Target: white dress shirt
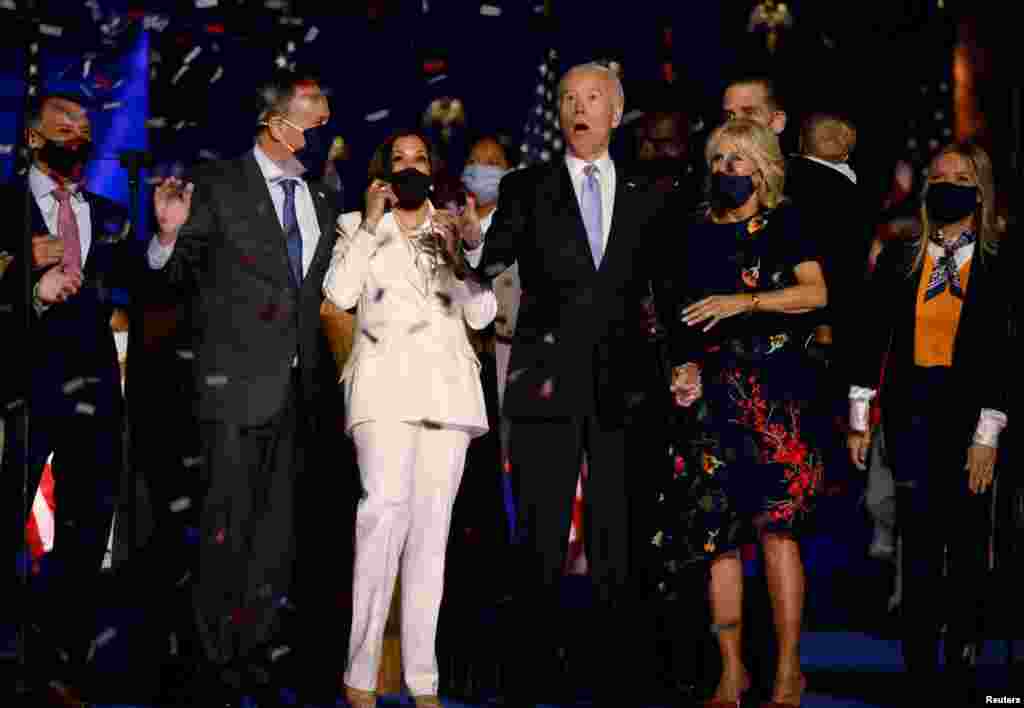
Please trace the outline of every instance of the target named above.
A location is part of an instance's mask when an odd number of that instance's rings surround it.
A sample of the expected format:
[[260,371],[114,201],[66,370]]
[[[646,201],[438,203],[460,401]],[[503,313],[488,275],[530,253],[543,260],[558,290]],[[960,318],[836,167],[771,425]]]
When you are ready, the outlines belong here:
[[855,184],[857,183],[857,177],[855,171],[845,162],[840,163],[832,162],[810,155],[802,155],[803,158],[831,168],[846,177]]
[[[28,178],[30,188],[43,217],[48,230],[54,239],[58,237],[58,216],[59,204],[53,193],[58,187],[57,182],[33,165]],[[81,262],[84,270],[91,243],[92,230],[90,207],[80,189],[72,186],[70,203],[77,223],[81,248]]]
[[[305,180],[299,179],[295,192],[295,207],[297,220],[303,244],[303,276],[307,273],[315,252],[321,233],[310,189]],[[271,160],[259,146],[255,146],[253,153],[257,163],[266,181],[279,223],[283,224],[284,189],[275,181],[286,174],[281,167]],[[163,246],[155,236],[150,243],[148,251],[148,260],[151,268],[157,270],[163,268],[169,260],[175,245]]]
[[[613,218],[616,176],[614,163],[606,151],[602,156],[592,162],[597,168],[601,192],[602,208],[602,251],[606,252]],[[583,184],[586,177],[584,170],[589,163],[567,153],[565,160],[581,211],[583,207],[582,202]],[[495,212],[493,212],[481,222],[481,242],[476,249],[465,249],[465,255],[468,263],[474,268],[478,266],[482,257],[484,239]]]

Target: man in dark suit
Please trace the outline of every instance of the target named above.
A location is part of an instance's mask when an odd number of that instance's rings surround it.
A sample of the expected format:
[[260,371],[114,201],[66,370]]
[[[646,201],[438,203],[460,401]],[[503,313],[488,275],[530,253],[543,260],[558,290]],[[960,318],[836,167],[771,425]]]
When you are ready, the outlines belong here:
[[328,100],[315,80],[287,73],[264,86],[254,149],[238,158],[208,165],[186,185],[173,178],[160,185],[154,197],[159,232],[150,243],[149,264],[170,286],[191,299],[194,380],[207,487],[201,513],[198,572],[193,589],[194,610],[211,688],[232,698],[270,684],[269,663],[280,655],[279,607],[286,604],[291,585],[295,541],[294,488],[317,457],[314,444],[334,431],[319,411],[337,376],[320,323],[322,284],[336,237],[336,211],[321,184],[304,179],[307,167],[323,160],[327,150],[318,133],[329,117]]
[[647,245],[656,239],[662,197],[650,182],[627,174],[608,157],[609,140],[622,118],[624,97],[618,76],[600,64],[588,64],[571,69],[559,84],[560,122],[568,151],[565,160],[512,173],[502,180],[498,208],[486,233],[482,234],[473,208],[467,209],[461,227],[468,260],[484,278],[493,278],[517,261],[523,290],[504,397],[504,411],[511,420],[511,443],[519,477],[518,526],[523,554],[520,632],[511,648],[516,664],[509,682],[516,702],[532,705],[552,680],[545,670],[560,617],[553,612],[566,558],[572,504],[582,455],[587,454],[589,473],[585,491],[585,542],[596,598],[603,612],[578,643],[593,653],[580,661],[600,683],[595,687],[598,704],[630,705],[636,702],[622,694],[646,683],[637,676],[639,650],[629,639],[639,618],[629,616],[629,580],[636,559],[630,532],[631,488],[627,478],[627,421],[642,385],[635,365],[641,348],[640,301],[647,292]]
[[[100,573],[117,498],[122,461],[123,403],[120,371],[110,322],[114,308],[112,292],[128,285],[139,254],[128,239],[129,225],[125,208],[86,189],[82,178],[92,149],[91,126],[83,98],[68,94],[47,94],[34,101],[26,118],[26,135],[33,159],[27,176],[0,191],[0,206],[8,219],[2,246],[13,258],[3,276],[4,301],[11,306],[10,357],[4,379],[8,379],[7,434],[3,473],[8,524],[8,560],[21,548],[26,508],[21,508],[23,472],[27,454],[29,494],[34,495],[47,457],[53,453],[57,530],[50,560],[57,574],[30,590],[26,605],[14,604],[16,612],[26,612],[43,633],[29,662],[49,679],[64,679],[84,693],[89,645],[96,634],[95,613]],[[31,232],[31,304],[24,302],[26,290],[21,260],[26,198]],[[28,442],[25,433],[19,400],[28,402],[30,415]],[[50,662],[53,650],[69,659],[64,669],[56,669]],[[28,334],[24,332],[25,305],[30,306]]]

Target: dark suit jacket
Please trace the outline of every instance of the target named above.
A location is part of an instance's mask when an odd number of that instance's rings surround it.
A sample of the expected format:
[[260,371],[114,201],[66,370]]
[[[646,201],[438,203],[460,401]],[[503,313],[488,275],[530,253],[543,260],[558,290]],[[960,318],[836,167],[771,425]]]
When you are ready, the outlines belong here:
[[504,401],[504,413],[510,417],[570,417],[597,414],[608,424],[621,425],[626,419],[631,399],[647,385],[634,363],[645,356],[640,324],[640,300],[648,292],[650,273],[649,245],[663,236],[659,225],[662,197],[645,178],[631,175],[617,162],[616,192],[611,230],[600,269],[595,268],[579,206],[567,166],[561,161],[555,164],[536,166],[509,174],[501,181],[498,207],[486,236],[484,250],[477,272],[490,279],[518,260],[522,291]]
[[867,270],[867,260],[873,236],[873,221],[865,190],[832,168],[801,157],[796,157],[788,162],[785,190],[800,213],[806,234],[815,240],[828,290],[828,306],[807,316],[809,325],[827,324],[832,326],[834,352],[849,352],[856,347],[858,322]]
[[304,403],[313,403],[327,381],[336,382],[337,376],[320,324],[322,285],[336,236],[337,213],[321,184],[309,182],[321,232],[313,257],[300,289],[292,285],[285,236],[275,211],[267,183],[251,150],[239,158],[208,164],[191,179],[195,185],[190,218],[182,228],[170,260],[160,273],[174,289],[190,298],[194,368],[199,418],[251,426],[263,424],[282,408],[288,388],[293,357],[298,354]]
[[[1018,363],[1008,358],[1010,319],[1009,295],[1010,283],[1001,276],[998,253],[982,253],[978,243],[970,267],[970,274],[955,340],[952,368],[953,382],[947,414],[952,418],[950,425],[963,439],[965,448],[969,443],[983,407],[1007,412],[1009,387]],[[889,350],[882,393],[883,419],[887,428],[887,445],[899,444],[895,433],[889,434],[888,427],[914,413],[917,402],[905,395],[901,383],[913,367],[917,296],[923,269],[911,271],[916,243],[895,242],[886,246],[880,256],[869,286],[859,332],[860,344],[851,369],[853,384],[874,389],[879,385],[883,355]]]
[[[13,333],[4,358],[7,367],[21,367],[18,374],[7,368],[13,383],[5,387],[7,398],[21,397],[30,391],[33,415],[56,416],[73,414],[76,401],[86,401],[96,407],[95,415],[122,415],[123,407],[117,355],[110,324],[116,290],[127,290],[141,263],[139,246],[130,242],[127,209],[98,194],[84,192],[90,208],[91,242],[83,268],[83,286],[79,293],[67,301],[48,308],[40,317],[32,310],[29,343],[17,346],[24,316],[22,283],[18,261],[12,263],[3,279],[3,303],[11,305],[9,321],[3,331]],[[2,235],[3,249],[19,256],[22,250],[26,182],[21,180],[0,191],[0,209],[9,216],[9,227]],[[30,196],[32,235],[48,233],[47,227],[35,199]],[[99,379],[77,396],[67,396],[64,386],[77,379]],[[32,270],[33,286],[45,270]]]

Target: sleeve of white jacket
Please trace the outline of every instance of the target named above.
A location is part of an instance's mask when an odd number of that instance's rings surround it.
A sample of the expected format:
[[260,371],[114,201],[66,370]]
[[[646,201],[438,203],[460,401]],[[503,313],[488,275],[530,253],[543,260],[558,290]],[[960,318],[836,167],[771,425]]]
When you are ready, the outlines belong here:
[[479,283],[471,277],[467,277],[464,281],[457,281],[453,294],[458,302],[462,303],[463,316],[468,325],[475,330],[480,330],[488,326],[496,317],[498,309],[497,299],[492,289]]
[[359,214],[343,214],[338,221],[339,234],[323,284],[323,291],[326,298],[339,309],[347,310],[356,305],[363,291],[371,260],[378,245],[378,237],[359,227],[361,219]]

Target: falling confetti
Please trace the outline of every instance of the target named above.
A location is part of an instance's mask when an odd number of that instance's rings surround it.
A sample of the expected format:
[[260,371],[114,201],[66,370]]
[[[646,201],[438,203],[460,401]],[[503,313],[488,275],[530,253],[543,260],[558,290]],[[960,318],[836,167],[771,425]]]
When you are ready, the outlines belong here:
[[425,321],[421,321],[411,326],[408,331],[409,334],[413,334],[423,330],[429,326],[429,322]]
[[279,646],[271,650],[269,658],[272,663],[291,652],[291,648],[287,646]]
[[555,335],[549,332],[545,335],[543,339],[544,343],[550,344],[554,344],[556,342]]
[[86,661],[91,662],[97,650],[102,648],[111,641],[112,641],[117,634],[117,630],[112,627],[106,629],[97,637],[93,641],[90,645]]
[[169,506],[171,512],[175,513],[179,513],[190,508],[192,503],[190,498],[186,497],[181,497],[171,502]]
[[220,529],[215,533],[214,539],[217,544],[223,544],[225,540],[226,534],[225,529]]
[[82,377],[77,377],[67,382],[63,387],[63,391],[65,395],[70,395],[85,387],[86,383],[85,379]]
[[228,381],[228,377],[224,375],[212,375],[206,377],[206,384],[214,387],[218,387],[226,385]]
[[186,571],[182,578],[177,581],[176,586],[181,587],[190,579],[191,575],[191,571]]
[[368,122],[377,122],[386,118],[390,115],[390,110],[384,109],[366,115],[365,120]]
[[79,402],[75,408],[75,413],[85,415],[94,415],[96,410],[94,405],[83,402]]
[[381,302],[384,296],[385,292],[385,288],[378,288],[374,295],[373,302],[377,303]]
[[195,457],[187,457],[183,458],[182,462],[184,467],[189,468],[197,466],[202,463],[202,457],[197,456]]
[[169,638],[169,654],[172,656],[178,656],[178,642],[177,637],[175,633],[170,633]]
[[18,408],[23,406],[25,402],[23,399],[17,399],[12,401],[7,404],[7,410],[10,411],[16,410]]
[[374,344],[378,343],[378,338],[364,328],[361,329],[361,333],[370,340]]
[[487,4],[483,4],[480,8],[480,13],[482,16],[493,17],[497,17],[501,16],[502,12],[501,8],[493,5]]
[[554,390],[554,383],[553,379],[549,379],[545,380],[540,389],[539,394],[541,398],[545,399],[549,399],[552,397]]

